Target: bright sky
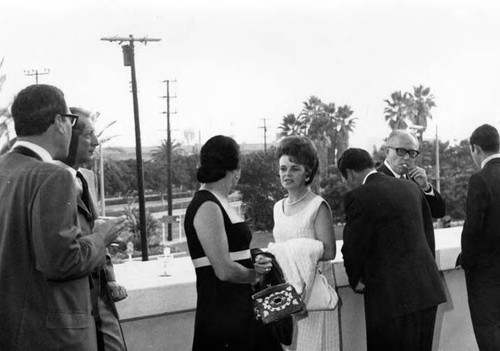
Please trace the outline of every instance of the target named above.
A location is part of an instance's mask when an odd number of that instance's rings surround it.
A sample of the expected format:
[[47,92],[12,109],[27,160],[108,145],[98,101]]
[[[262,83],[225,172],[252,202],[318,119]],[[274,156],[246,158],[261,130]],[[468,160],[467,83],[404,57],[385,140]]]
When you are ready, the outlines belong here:
[[324,101],[350,105],[358,119],[351,146],[370,148],[390,132],[383,118],[384,101],[395,90],[411,91],[414,85],[430,86],[438,105],[433,111],[441,139],[450,140],[468,138],[473,129],[484,122],[500,127],[500,3],[495,0],[398,1],[394,0],[324,0],[178,1],[154,0],[3,0],[0,9],[0,57],[6,57],[2,71],[8,74],[2,101],[26,85],[34,83],[34,77],[23,74],[28,69],[50,69],[50,74],[38,77],[40,82],[56,85],[64,91],[69,104],[101,111],[101,124],[117,120],[109,134],[117,134],[112,145],[134,146],[133,104],[130,89],[130,68],[123,66],[122,50],[118,44],[101,41],[101,36],[127,36],[161,38],[159,43],[136,44],[136,59],[143,146],[157,146],[166,136],[166,101],[158,97],[166,94],[165,79],[176,80],[171,86],[171,94],[178,96],[171,101],[173,138],[185,144],[183,130],[191,129],[202,142],[214,134],[233,135],[239,143],[263,143],[263,118],[268,126],[268,140],[273,140],[283,116],[289,113],[298,114],[308,96],[315,95]]

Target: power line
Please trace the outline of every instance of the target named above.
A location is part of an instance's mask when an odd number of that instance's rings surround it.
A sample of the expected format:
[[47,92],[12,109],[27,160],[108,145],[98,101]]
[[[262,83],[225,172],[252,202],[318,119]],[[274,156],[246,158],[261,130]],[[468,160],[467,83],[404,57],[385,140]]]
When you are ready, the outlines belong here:
[[35,76],[35,84],[38,85],[38,81],[39,81],[38,77],[41,75],[48,75],[50,72],[50,70],[46,68],[45,68],[41,71],[37,70],[39,69],[34,69],[24,70],[24,74],[27,76]]

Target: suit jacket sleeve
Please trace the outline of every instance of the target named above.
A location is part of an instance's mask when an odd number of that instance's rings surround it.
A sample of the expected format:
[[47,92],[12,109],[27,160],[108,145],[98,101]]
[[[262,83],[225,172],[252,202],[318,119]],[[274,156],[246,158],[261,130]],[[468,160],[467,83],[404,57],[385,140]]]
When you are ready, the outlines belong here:
[[350,287],[355,288],[359,281],[364,281],[364,271],[368,253],[369,244],[374,226],[370,222],[369,216],[359,201],[352,196],[352,192],[346,194],[345,201],[346,225],[344,229],[343,239],[344,241],[342,251],[346,272],[348,276]]
[[432,218],[441,218],[445,216],[446,210],[445,201],[436,189],[434,189],[434,195],[429,195],[425,194],[425,198],[430,207]]
[[461,240],[462,251],[461,264],[465,270],[469,270],[473,268],[475,264],[477,253],[477,246],[480,240],[484,224],[484,218],[489,201],[487,185],[479,175],[475,174],[469,179],[466,203],[466,217],[463,229]]
[[101,234],[93,234],[86,236],[82,236],[78,223],[76,199],[77,199],[76,191],[73,179],[70,173],[62,169],[61,171],[50,174],[40,187],[32,202],[31,215],[32,238],[36,268],[44,274],[50,280],[67,280],[80,278],[89,274],[95,269],[105,263],[105,248],[104,239]]

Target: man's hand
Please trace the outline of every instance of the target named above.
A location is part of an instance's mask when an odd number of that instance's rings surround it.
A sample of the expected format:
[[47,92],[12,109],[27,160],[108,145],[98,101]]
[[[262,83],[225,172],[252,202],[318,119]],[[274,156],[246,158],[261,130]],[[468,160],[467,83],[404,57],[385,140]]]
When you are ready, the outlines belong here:
[[105,245],[107,246],[117,238],[123,229],[124,229],[127,217],[123,214],[122,216],[106,220],[98,219],[95,221],[94,226],[93,233],[98,233],[102,235],[104,239]]
[[365,291],[365,287],[364,282],[363,284],[360,280],[354,289],[354,292],[358,294],[363,294]]
[[114,302],[116,302],[120,301],[124,299],[128,296],[125,287],[124,287],[113,281],[107,282]]
[[424,169],[416,166],[408,171],[408,177],[414,180],[421,188],[424,192],[430,190],[430,185],[428,182],[426,173]]

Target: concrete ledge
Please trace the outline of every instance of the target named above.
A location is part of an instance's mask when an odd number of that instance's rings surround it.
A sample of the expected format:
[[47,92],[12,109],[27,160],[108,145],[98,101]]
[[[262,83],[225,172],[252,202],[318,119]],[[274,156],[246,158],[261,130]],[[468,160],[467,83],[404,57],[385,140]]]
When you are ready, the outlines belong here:
[[[117,304],[125,336],[129,350],[191,350],[196,302],[195,272],[189,257],[181,257],[173,260],[167,264],[167,271],[172,276],[163,276],[163,261],[157,259],[146,262],[134,261],[115,266],[117,281],[126,287],[130,296]],[[436,323],[433,350],[452,351],[462,350],[473,351],[478,350],[473,333],[469,312],[463,271],[455,269],[455,262],[460,249],[461,227],[436,230],[436,261],[442,275],[447,294],[447,303],[439,305]],[[348,284],[341,253],[342,241],[337,241],[337,257],[333,262],[340,301],[339,307],[343,350],[365,351],[366,347],[363,297],[353,293]]]
[[[140,318],[150,316],[196,309],[196,289],[195,284],[196,280],[195,271],[188,256],[174,259],[167,263],[167,271],[171,276],[163,276],[164,270],[164,262],[160,259],[154,259],[145,262],[135,261],[115,265],[115,270],[117,281],[126,287],[128,292],[128,298],[116,304],[123,320]],[[446,271],[455,268],[456,259],[460,251],[460,238],[462,227],[436,229],[436,260],[440,271]],[[337,240],[337,256],[333,261],[337,287],[348,287],[348,281],[343,264],[341,249],[343,242]]]
[[168,276],[164,276],[164,262],[160,259],[154,259],[146,262],[136,261],[115,265],[115,271],[117,282],[126,287],[128,294],[127,298],[117,303],[117,307],[122,320],[135,319],[196,309],[196,289],[195,284],[196,278],[194,268],[189,257],[174,258],[166,264]]

